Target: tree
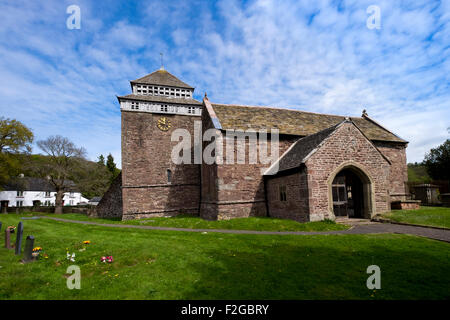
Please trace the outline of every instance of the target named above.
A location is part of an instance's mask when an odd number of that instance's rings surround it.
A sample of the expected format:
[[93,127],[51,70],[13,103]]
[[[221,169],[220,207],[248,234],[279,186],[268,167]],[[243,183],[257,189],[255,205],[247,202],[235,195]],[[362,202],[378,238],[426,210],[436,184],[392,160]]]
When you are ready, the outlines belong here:
[[105,159],[103,155],[101,154],[98,158],[98,162],[96,162],[100,165],[106,166],[105,165]]
[[106,165],[109,171],[114,174],[114,173],[116,169],[116,164],[114,163],[114,159],[112,155],[111,156],[111,152],[107,157],[107,160]]
[[21,168],[21,163],[18,158],[19,153],[27,153],[31,152],[31,147],[34,137],[32,131],[20,122],[16,120],[5,119],[0,116],[0,187],[9,182],[12,177],[16,177],[20,172]]
[[21,172],[21,164],[20,162],[15,155],[3,153],[0,153],[0,190],[2,190],[2,186],[3,186],[9,182],[10,182],[13,177],[17,177]]
[[51,136],[45,140],[41,140],[37,142],[38,147],[48,156],[46,157],[42,157],[36,162],[34,167],[37,173],[42,177],[46,177],[56,190],[55,213],[62,213],[63,209],[63,201],[64,193],[72,190],[76,181],[80,179],[79,173],[79,169],[81,161],[85,160],[85,156],[86,152],[84,148],[77,147],[67,138],[60,136]]
[[108,170],[111,174],[111,183],[120,173],[120,171],[115,164],[113,156],[112,157],[111,152],[107,157],[106,166]]
[[89,198],[89,199],[97,196],[102,196],[109,189],[110,183],[111,175],[104,163],[87,161],[80,161],[80,165],[77,168],[78,172],[77,175],[79,178],[77,181],[77,185],[82,193],[84,197]]
[[31,145],[33,141],[34,137],[33,133],[24,125],[20,122],[16,120],[4,119],[2,116],[0,119],[0,153],[5,153],[14,154],[22,152],[31,152]]
[[425,157],[424,163],[430,176],[435,180],[450,180],[450,139],[447,139],[444,143],[436,148],[431,149],[429,153]]
[[431,179],[428,173],[427,174],[427,170],[426,166],[421,163],[414,162],[416,163],[410,163],[407,165],[408,173],[408,182],[417,184],[420,183],[431,183]]

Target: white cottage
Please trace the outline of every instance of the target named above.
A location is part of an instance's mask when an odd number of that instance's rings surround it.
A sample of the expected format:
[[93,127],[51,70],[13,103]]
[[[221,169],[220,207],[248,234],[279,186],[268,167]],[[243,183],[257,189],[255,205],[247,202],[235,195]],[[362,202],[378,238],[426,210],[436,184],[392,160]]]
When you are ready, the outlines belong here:
[[[56,198],[56,190],[47,180],[39,178],[25,177],[20,177],[15,182],[4,186],[0,192],[0,202],[2,203],[2,207],[6,206],[9,207],[31,207],[35,201],[40,201],[42,206],[54,206]],[[87,203],[89,200],[83,197],[80,192],[74,190],[74,191],[64,193],[63,205],[77,205],[81,203]]]

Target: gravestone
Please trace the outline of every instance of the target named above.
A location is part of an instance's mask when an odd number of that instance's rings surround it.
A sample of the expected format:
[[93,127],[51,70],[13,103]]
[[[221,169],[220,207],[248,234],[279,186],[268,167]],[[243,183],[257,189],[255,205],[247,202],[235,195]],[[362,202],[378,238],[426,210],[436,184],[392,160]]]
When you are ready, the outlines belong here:
[[26,243],[24,253],[24,258],[22,261],[22,262],[27,263],[33,261],[33,256],[32,256],[34,245],[34,240],[35,240],[34,236],[27,236],[26,241]]
[[5,248],[10,249],[11,249],[10,236],[10,229],[8,228],[6,228],[5,233]]
[[2,222],[0,222],[0,232],[2,228]]
[[20,221],[17,227],[16,242],[15,249],[15,253],[16,255],[20,255],[21,253],[21,249],[23,233],[23,223],[21,222]]

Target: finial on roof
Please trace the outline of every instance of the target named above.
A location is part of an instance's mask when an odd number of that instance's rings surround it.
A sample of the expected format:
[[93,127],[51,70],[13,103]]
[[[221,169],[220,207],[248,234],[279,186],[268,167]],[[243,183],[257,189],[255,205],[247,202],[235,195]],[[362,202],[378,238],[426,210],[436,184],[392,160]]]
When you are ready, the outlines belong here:
[[368,114],[365,108],[362,112],[362,117],[368,117]]
[[207,93],[205,91],[204,98],[205,99],[209,100],[207,96]]
[[348,122],[350,121],[350,119],[347,115],[347,117],[345,117],[345,121]]
[[163,62],[163,53],[160,53],[161,61],[161,66],[159,70],[161,71],[165,71],[164,65]]

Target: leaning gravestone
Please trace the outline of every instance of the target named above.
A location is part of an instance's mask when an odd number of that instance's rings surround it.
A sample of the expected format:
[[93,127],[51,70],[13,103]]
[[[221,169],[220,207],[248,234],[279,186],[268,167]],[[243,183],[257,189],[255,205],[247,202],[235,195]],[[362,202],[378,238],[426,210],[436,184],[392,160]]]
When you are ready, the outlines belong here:
[[34,236],[27,236],[26,241],[26,243],[24,253],[24,258],[22,261],[22,262],[27,263],[32,261],[33,259],[32,252],[33,254],[34,240],[35,240]]
[[15,253],[16,255],[20,255],[21,253],[21,249],[23,233],[23,223],[21,222],[19,222],[17,229],[16,242],[15,249]]
[[10,249],[11,249],[10,236],[10,229],[8,228],[6,228],[5,233],[5,248]]

